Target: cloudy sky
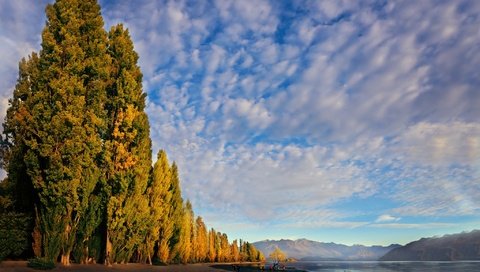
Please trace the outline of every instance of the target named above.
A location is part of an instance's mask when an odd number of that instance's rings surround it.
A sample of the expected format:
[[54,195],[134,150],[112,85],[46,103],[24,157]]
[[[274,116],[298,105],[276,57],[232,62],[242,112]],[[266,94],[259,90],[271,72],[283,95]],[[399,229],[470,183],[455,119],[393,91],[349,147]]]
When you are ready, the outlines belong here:
[[[195,213],[204,217],[208,225],[227,233],[230,238],[243,238],[251,241],[285,238],[305,238],[329,242],[376,244],[404,243],[421,237],[479,229],[480,223],[480,1],[245,1],[210,1],[100,0],[106,27],[122,22],[130,29],[144,75],[144,89],[148,96],[148,108],[155,153],[162,148],[179,164],[183,194],[193,202]],[[3,120],[17,75],[17,64],[20,58],[40,49],[40,33],[45,23],[44,8],[48,0],[0,0],[0,116]]]

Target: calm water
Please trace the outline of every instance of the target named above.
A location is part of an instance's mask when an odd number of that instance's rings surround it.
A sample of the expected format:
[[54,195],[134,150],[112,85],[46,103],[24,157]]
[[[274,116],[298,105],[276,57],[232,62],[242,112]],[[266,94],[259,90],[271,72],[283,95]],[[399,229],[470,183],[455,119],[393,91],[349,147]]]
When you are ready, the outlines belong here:
[[309,271],[334,272],[405,272],[409,271],[434,272],[459,272],[480,271],[480,261],[443,262],[343,262],[339,261],[337,262],[298,262],[293,264],[297,269],[301,269]]

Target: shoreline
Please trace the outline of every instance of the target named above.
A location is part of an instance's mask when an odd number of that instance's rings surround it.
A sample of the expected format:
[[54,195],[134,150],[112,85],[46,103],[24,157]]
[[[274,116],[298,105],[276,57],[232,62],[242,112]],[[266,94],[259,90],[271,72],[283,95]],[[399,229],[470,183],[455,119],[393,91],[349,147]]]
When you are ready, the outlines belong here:
[[[263,271],[260,267],[264,267],[265,272],[269,270],[266,263],[256,262],[243,262],[239,263],[206,263],[184,264],[174,264],[162,266],[135,263],[121,264],[114,264],[111,266],[106,266],[102,264],[72,264],[68,266],[62,266],[61,264],[57,263],[55,268],[49,271],[67,271],[71,272],[96,271],[138,271],[142,272],[159,271],[164,271],[179,272],[183,271],[188,272],[220,272],[235,271],[233,266],[240,267],[240,271]],[[17,260],[13,261],[11,260],[7,260],[0,263],[0,270],[3,272],[25,272],[40,271],[27,266],[27,261]],[[286,271],[303,271],[290,268]]]
[[[133,263],[121,264],[114,264],[110,266],[106,266],[102,264],[72,264],[68,266],[62,266],[61,264],[57,263],[55,268],[47,271],[68,271],[72,272],[95,271],[138,271],[142,272],[157,271],[167,271],[178,272],[182,271],[189,272],[198,272],[202,271],[211,272],[217,271],[215,272],[230,271],[211,267],[217,263],[181,264],[175,264],[164,266],[159,266],[144,264]],[[27,266],[27,261],[4,261],[0,263],[0,270],[7,272],[25,272],[40,271]]]
[[[269,263],[251,262],[244,262],[240,263],[207,263],[185,264],[175,264],[163,266],[155,266],[144,264],[133,263],[123,264],[115,264],[111,266],[106,266],[102,264],[72,264],[69,266],[63,266],[59,263],[52,271],[83,272],[90,272],[98,271],[103,272],[121,271],[160,272],[164,271],[177,272],[185,271],[186,272],[217,272],[240,271],[244,272],[263,271],[270,271],[269,267]],[[303,262],[298,266],[293,263],[288,263],[286,271],[294,272],[316,271],[319,269],[335,269],[340,270],[351,269],[355,269],[359,271],[369,271],[372,265],[375,267],[379,265],[389,267],[392,265],[410,267],[412,264],[421,265],[431,269],[430,264],[443,265],[468,265],[480,263],[480,260],[473,260],[469,261],[309,261]],[[0,271],[5,272],[26,272],[39,271],[27,266],[27,261],[21,260],[7,260],[0,263]],[[240,269],[235,270],[234,266],[240,267]],[[309,267],[308,263],[316,265]],[[263,265],[264,269],[260,269]]]

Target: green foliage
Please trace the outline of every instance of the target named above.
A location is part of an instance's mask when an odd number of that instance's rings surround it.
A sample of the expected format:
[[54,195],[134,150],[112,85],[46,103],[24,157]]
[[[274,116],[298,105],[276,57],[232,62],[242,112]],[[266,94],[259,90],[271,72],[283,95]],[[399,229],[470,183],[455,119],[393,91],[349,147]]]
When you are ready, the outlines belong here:
[[192,244],[193,224],[193,212],[191,204],[188,200],[183,209],[180,224],[178,227],[179,228],[178,243],[176,244],[175,251],[177,253],[178,261],[185,264],[191,261]]
[[73,254],[74,260],[78,263],[87,263],[90,258],[94,260],[99,260],[101,252],[101,238],[98,234],[94,236],[94,233],[101,223],[103,212],[102,200],[101,195],[93,194],[90,197],[89,205],[85,213],[85,215],[79,223],[79,226],[76,239],[76,243],[74,247]]
[[27,266],[34,269],[41,270],[50,270],[55,268],[55,262],[46,258],[36,257],[38,258],[30,259],[28,261]]
[[15,201],[15,209],[20,212],[28,213],[32,214],[34,197],[32,181],[27,173],[27,167],[24,161],[24,156],[27,151],[27,147],[24,136],[27,132],[28,126],[26,125],[30,119],[29,106],[28,99],[32,96],[32,92],[35,91],[33,82],[38,79],[38,67],[39,59],[37,54],[33,53],[28,59],[22,59],[19,64],[19,76],[13,94],[13,98],[9,100],[10,107],[8,108],[3,127],[2,156],[4,169],[8,172],[8,177],[11,188],[11,196]]
[[11,183],[8,178],[5,178],[4,180],[0,182],[0,213],[6,213],[13,210],[14,206],[14,201],[12,198],[12,187]]
[[[173,228],[173,222],[169,219],[171,195],[169,189],[171,181],[171,172],[166,152],[161,149],[158,153],[151,177],[151,182],[148,188],[149,204],[150,210],[151,226],[149,227],[146,241],[147,249],[147,255],[150,257],[154,255],[159,262],[165,263],[168,261],[169,251],[168,242],[172,234]],[[154,252],[155,246],[157,247],[157,253]]]
[[8,256],[17,256],[23,253],[28,247],[28,241],[31,218],[24,214],[11,212],[0,214],[0,260],[1,260]]
[[40,208],[39,216],[40,222],[40,230],[42,234],[42,241],[44,256],[47,260],[54,262],[57,258],[61,251],[61,248],[64,237],[62,237],[63,232],[65,228],[65,221],[62,220],[63,207],[59,207],[58,205],[53,205],[49,206]]
[[107,193],[107,244],[107,251],[109,251],[114,262],[128,262],[137,248],[141,247],[145,251],[150,251],[151,245],[145,246],[149,230],[149,226],[153,224],[149,208],[149,199],[144,197],[147,189],[151,167],[151,144],[148,119],[144,111],[145,105],[145,95],[142,90],[142,74],[137,64],[138,56],[133,49],[133,44],[127,30],[123,29],[123,25],[117,25],[110,30],[109,37],[108,52],[112,59],[111,74],[111,82],[107,89],[109,98],[106,104],[109,125],[105,149],[107,168],[106,178],[108,186]]
[[[78,229],[88,209],[90,197],[99,179],[101,172],[97,162],[102,152],[102,142],[100,134],[104,129],[104,113],[103,106],[109,60],[106,50],[107,37],[100,14],[100,8],[96,1],[58,0],[52,5],[47,6],[47,24],[42,34],[42,48],[38,60],[34,54],[28,62],[21,63],[21,73],[16,89],[20,101],[11,104],[8,128],[11,135],[10,140],[15,146],[10,155],[9,174],[19,182],[25,180],[35,194],[36,204],[40,221],[45,257],[53,261],[62,252],[62,263],[68,264],[71,251],[75,243]],[[84,237],[91,234],[82,229]],[[29,179],[22,178],[26,173]]]
[[182,233],[182,226],[184,222],[183,217],[184,219],[183,200],[181,194],[179,177],[177,165],[173,162],[171,170],[171,182],[169,190],[172,197],[170,203],[170,210],[169,219],[173,222],[173,226],[172,235],[169,241],[170,253],[169,257],[169,261],[177,263],[181,262],[182,243],[180,245],[180,241]]

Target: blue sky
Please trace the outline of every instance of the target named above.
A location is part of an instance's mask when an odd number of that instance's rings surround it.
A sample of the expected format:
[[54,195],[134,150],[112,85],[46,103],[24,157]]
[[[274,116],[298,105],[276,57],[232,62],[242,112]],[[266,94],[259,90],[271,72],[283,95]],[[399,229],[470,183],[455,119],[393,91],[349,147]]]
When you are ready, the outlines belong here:
[[[148,111],[155,154],[162,147],[179,166],[184,197],[191,199],[196,214],[204,217],[208,225],[227,233],[230,238],[243,238],[251,241],[285,238],[305,238],[328,242],[375,244],[405,243],[421,237],[480,229],[480,37],[480,1],[205,1],[101,0],[106,27],[122,22],[130,29],[144,75],[144,89],[148,96]],[[45,21],[44,8],[49,1],[26,0],[14,1],[0,0],[0,118],[4,117],[17,75],[17,63],[21,57],[40,49],[40,33]]]

